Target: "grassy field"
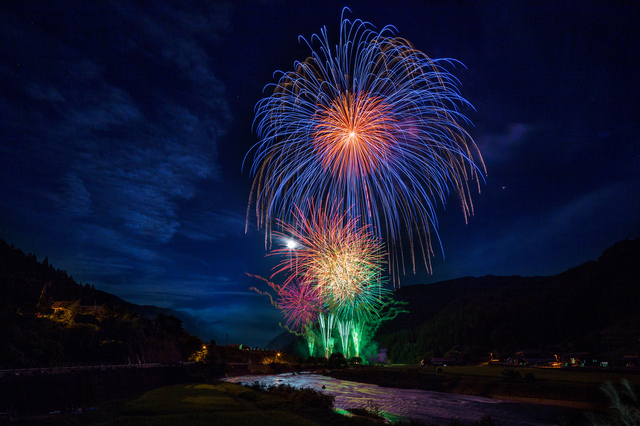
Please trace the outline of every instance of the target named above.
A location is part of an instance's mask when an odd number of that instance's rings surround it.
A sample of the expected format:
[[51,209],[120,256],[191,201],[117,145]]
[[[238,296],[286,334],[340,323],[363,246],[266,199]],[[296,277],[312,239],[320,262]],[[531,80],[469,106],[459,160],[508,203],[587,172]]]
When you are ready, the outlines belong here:
[[[518,372],[523,377],[528,373],[532,374],[536,380],[543,381],[561,383],[586,384],[595,385],[599,386],[606,381],[618,382],[624,378],[640,387],[640,375],[636,372],[623,372],[600,370],[591,371],[578,368],[572,369],[546,368],[537,368],[517,367],[512,370]],[[483,366],[452,366],[442,367],[443,374],[473,377],[498,378],[504,378],[503,372],[507,367],[482,365]]]
[[304,417],[295,406],[287,401],[268,395],[263,395],[244,387],[232,384],[225,383],[216,385],[204,384],[175,385],[151,391],[124,405],[117,414],[117,423],[125,425],[174,425],[178,424],[201,425],[210,424],[235,426],[242,425],[266,426],[271,425],[315,425]]
[[553,401],[578,402],[601,405],[606,403],[606,397],[600,388],[607,381],[618,385],[623,378],[640,388],[640,375],[636,373],[601,371],[531,368],[508,368],[501,366],[464,366],[428,367],[395,365],[384,367],[373,367],[335,371],[329,374],[333,377],[353,381],[377,384],[381,386],[418,389],[474,395],[508,399],[518,398]]
[[294,425],[307,426],[327,425],[362,426],[371,425],[373,421],[360,417],[349,417],[336,413],[330,409],[307,405],[300,402],[258,391],[240,385],[228,383],[216,384],[182,384],[165,387],[150,391],[132,400],[106,404],[88,413],[18,419],[11,425],[177,425],[280,426]]
[[[204,425],[247,425],[251,426],[322,425],[326,424],[352,426],[363,426],[373,424],[372,420],[360,417],[347,417],[308,402],[309,398],[303,400],[271,394],[234,384],[221,382],[216,384],[182,384],[165,387],[150,391],[130,400],[104,404],[89,413],[21,419],[10,424],[25,425]],[[601,371],[571,371],[555,369],[515,368],[517,375],[504,375],[504,367],[478,366],[447,366],[437,370],[433,367],[403,366],[367,367],[333,371],[330,375],[336,378],[396,387],[432,390],[485,396],[588,403],[600,406],[607,401],[599,387],[606,381],[620,383],[621,378],[627,378],[635,387],[640,387],[640,375]]]

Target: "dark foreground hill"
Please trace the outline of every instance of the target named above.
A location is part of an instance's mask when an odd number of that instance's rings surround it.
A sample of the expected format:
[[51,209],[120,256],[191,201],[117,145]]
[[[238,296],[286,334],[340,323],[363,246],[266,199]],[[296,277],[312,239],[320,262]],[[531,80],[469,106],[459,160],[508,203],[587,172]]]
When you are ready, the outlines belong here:
[[172,309],[149,305],[140,305],[128,302],[113,294],[96,289],[93,285],[77,283],[65,270],[57,269],[48,263],[47,256],[39,263],[35,254],[26,254],[21,250],[0,239],[0,299],[0,305],[5,304],[16,305],[24,311],[32,311],[40,300],[64,301],[77,300],[82,306],[103,305],[118,307],[137,314],[141,317],[154,320],[159,314],[173,315],[181,319],[185,328],[191,332],[197,334],[202,325],[200,320]]
[[562,353],[589,353],[616,362],[639,355],[640,347],[640,239],[620,241],[605,251],[597,261],[591,261],[557,275],[544,277],[499,276],[469,277],[425,285],[404,286],[394,292],[396,299],[407,302],[408,314],[401,315],[381,328],[377,335],[380,346],[388,348],[391,361],[413,363],[434,357],[454,357],[463,362],[472,362],[498,356],[507,357],[520,350],[527,350],[549,356]]
[[26,255],[20,250],[0,240],[0,368],[40,367],[63,363],[94,362],[110,363],[177,362],[187,358],[202,348],[203,343],[198,337],[190,335],[182,327],[182,321],[170,311],[153,306],[141,306],[129,303],[111,294],[96,289],[92,286],[79,284],[64,271],[51,266],[46,258],[40,263],[34,254]]

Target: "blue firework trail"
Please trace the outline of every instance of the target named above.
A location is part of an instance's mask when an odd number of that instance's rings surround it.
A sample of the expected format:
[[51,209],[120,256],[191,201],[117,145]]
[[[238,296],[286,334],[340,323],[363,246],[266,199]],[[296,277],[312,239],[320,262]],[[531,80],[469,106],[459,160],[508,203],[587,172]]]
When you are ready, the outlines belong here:
[[269,235],[276,219],[286,222],[292,221],[292,206],[316,206],[324,209],[338,202],[349,207],[349,214],[359,217],[364,225],[371,225],[379,237],[386,240],[392,270],[404,269],[404,259],[410,257],[415,272],[416,246],[428,269],[432,254],[432,233],[437,237],[436,207],[444,204],[452,191],[457,193],[465,219],[473,213],[470,182],[475,181],[478,189],[485,169],[481,155],[472,138],[462,125],[471,124],[459,108],[472,106],[460,94],[458,80],[446,69],[459,63],[451,59],[432,59],[412,46],[410,42],[395,35],[396,29],[389,25],[378,31],[367,21],[344,19],[345,7],[342,18],[338,43],[334,46],[329,43],[326,27],[309,39],[299,38],[312,52],[306,60],[294,62],[294,71],[278,72],[279,80],[265,88],[272,93],[257,103],[254,125],[259,141],[248,153],[245,161],[253,154],[251,172],[254,179],[249,205],[254,206],[258,225]]

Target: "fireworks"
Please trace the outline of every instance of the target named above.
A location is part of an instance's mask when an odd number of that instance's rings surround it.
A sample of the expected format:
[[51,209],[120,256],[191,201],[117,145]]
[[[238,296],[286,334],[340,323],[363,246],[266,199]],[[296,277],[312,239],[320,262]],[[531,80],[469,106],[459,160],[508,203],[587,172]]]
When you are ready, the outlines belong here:
[[[465,221],[473,212],[469,182],[475,180],[480,191],[479,177],[485,172],[481,154],[463,125],[469,122],[459,108],[472,107],[460,94],[457,81],[446,68],[457,62],[450,59],[432,59],[395,34],[395,28],[388,26],[378,32],[367,21],[342,19],[338,44],[332,49],[325,28],[305,42],[312,53],[304,62],[295,62],[293,71],[279,73],[279,80],[270,86],[272,94],[258,102],[254,124],[260,141],[252,148],[251,174],[255,177],[248,206],[255,204],[258,227],[264,227],[267,244],[274,238],[284,245],[271,253],[282,256],[271,277],[282,276],[281,286],[265,280],[277,294],[277,301],[270,295],[273,304],[284,312],[287,328],[306,337],[310,355],[317,346],[327,358],[335,346],[333,333],[338,333],[343,351],[348,354],[351,347],[357,356],[380,324],[402,312],[384,287],[385,259],[396,279],[400,263],[404,266],[404,241],[415,271],[416,245],[428,269],[432,251],[431,234],[437,232],[436,207],[444,204],[451,191],[458,192]],[[388,252],[382,247],[385,239]]]
[[[357,217],[348,218],[350,209],[342,210],[339,202],[329,210],[314,207],[311,201],[310,210],[315,211],[315,215],[310,218],[305,215],[303,210],[296,207],[293,214],[295,219],[293,224],[281,223],[282,232],[275,232],[276,237],[287,242],[287,247],[275,250],[273,254],[282,255],[282,261],[273,274],[283,273],[288,274],[283,285],[286,289],[295,278],[306,283],[312,283],[323,303],[339,314],[351,313],[364,306],[374,305],[380,295],[382,267],[384,254],[381,242],[374,235],[370,226],[361,226]],[[291,255],[288,241],[295,241],[295,255]]]
[[312,54],[305,62],[296,62],[294,71],[282,72],[279,81],[272,85],[273,93],[257,103],[256,128],[260,141],[255,145],[251,171],[255,176],[251,202],[255,202],[258,224],[268,227],[273,220],[291,222],[290,205],[302,206],[305,215],[314,215],[307,207],[309,199],[315,199],[318,208],[328,208],[340,200],[351,207],[349,217],[360,217],[364,224],[371,225],[376,235],[395,245],[405,236],[411,244],[412,259],[416,240],[427,265],[431,251],[430,232],[436,229],[435,207],[439,204],[444,205],[451,190],[458,191],[465,217],[473,211],[468,183],[484,168],[481,157],[471,137],[462,126],[467,120],[457,107],[471,105],[459,94],[457,81],[445,68],[453,60],[433,60],[403,39],[395,36],[393,27],[386,27],[377,33],[366,21],[342,19],[339,43],[332,49],[325,29],[306,42]]
[[305,326],[314,322],[321,307],[321,303],[316,290],[308,283],[296,281],[279,290],[279,298],[277,304],[283,313],[286,319],[286,326],[296,331],[302,331]]
[[283,285],[278,285],[261,277],[277,294],[277,298],[255,289],[260,293],[269,295],[274,305],[283,312],[286,320],[285,326],[292,331],[305,335],[311,352],[314,346],[315,331],[312,326],[318,320],[319,337],[325,356],[329,355],[333,347],[332,333],[335,325],[340,325],[338,329],[343,350],[347,352],[352,321],[365,322],[375,321],[383,304],[383,298],[389,291],[383,288],[382,269],[384,254],[382,244],[368,226],[361,226],[357,218],[348,218],[348,209],[343,210],[339,202],[329,210],[317,209],[312,205],[308,208],[317,213],[311,218],[305,216],[303,210],[296,208],[294,214],[295,220],[293,224],[281,223],[283,231],[275,233],[275,237],[284,245],[271,254],[281,256],[281,261],[275,269],[272,278],[277,275],[284,276]]
[[[287,247],[275,250],[273,254],[282,256],[282,260],[276,268],[272,277],[278,274],[287,274],[282,288],[288,289],[294,281],[298,280],[313,288],[314,295],[322,301],[324,307],[341,316],[356,316],[365,315],[375,308],[381,295],[384,252],[381,241],[373,234],[370,226],[361,226],[358,217],[349,217],[349,209],[342,210],[340,203],[336,204],[329,210],[314,207],[311,201],[309,209],[315,212],[314,217],[307,217],[302,209],[295,207],[293,224],[281,223],[282,232],[275,232],[276,237],[286,242]],[[295,249],[289,249],[289,241],[295,241]],[[296,251],[292,256],[291,250]]]

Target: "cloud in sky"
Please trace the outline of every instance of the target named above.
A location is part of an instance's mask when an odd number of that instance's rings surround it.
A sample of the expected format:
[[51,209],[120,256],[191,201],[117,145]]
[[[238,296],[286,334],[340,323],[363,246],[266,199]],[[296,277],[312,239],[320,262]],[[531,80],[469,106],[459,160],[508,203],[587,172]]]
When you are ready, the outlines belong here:
[[[140,302],[198,299],[217,284],[187,276],[180,284],[157,280],[171,268],[179,269],[171,245],[177,234],[186,239],[212,242],[243,231],[245,219],[223,205],[212,206],[201,202],[198,213],[184,206],[202,195],[202,182],[218,187],[225,184],[218,154],[220,139],[229,129],[232,118],[226,99],[225,88],[213,70],[214,60],[208,50],[222,41],[230,23],[230,4],[202,4],[197,9],[187,2],[185,7],[159,2],[147,5],[116,1],[102,6],[88,5],[44,10],[37,3],[10,8],[0,27],[6,61],[0,68],[0,78],[5,84],[0,98],[1,132],[7,137],[0,149],[3,176],[13,187],[2,195],[2,228],[26,230],[49,239],[43,244],[50,259],[80,279],[92,281],[117,294],[127,295]],[[54,241],[68,241],[61,246]],[[194,286],[184,286],[191,279]]]
[[[6,169],[16,174],[16,198],[37,197],[44,213],[78,226],[102,227],[111,233],[135,234],[150,242],[167,243],[181,227],[180,203],[195,196],[199,180],[221,180],[216,146],[231,118],[223,95],[225,88],[212,71],[210,58],[200,37],[206,33],[210,42],[216,42],[216,34],[228,25],[228,7],[205,6],[200,10],[174,10],[163,4],[143,8],[128,2],[114,2],[108,7],[72,8],[68,11],[54,10],[59,16],[46,18],[46,25],[32,26],[37,17],[18,7],[10,25],[5,22],[3,34],[18,47],[2,74],[11,81],[16,93],[3,99],[3,131],[13,136],[13,145],[2,151]],[[6,205],[20,209],[20,199],[12,199]],[[75,32],[64,31],[67,25],[78,26]],[[25,107],[24,98],[31,98]]]
[[[177,307],[205,320],[217,334],[246,335],[248,344],[264,344],[279,331],[280,315],[265,298],[248,290],[257,283],[245,274],[269,275],[275,259],[265,257],[265,238],[252,221],[244,234],[250,177],[240,169],[244,155],[257,140],[251,129],[254,106],[275,69],[287,70],[308,52],[296,37],[309,37],[325,24],[333,41],[343,4],[309,2],[126,1],[55,3],[37,1],[3,3],[0,7],[0,195],[0,237],[68,272],[76,278],[135,302]],[[445,258],[434,241],[434,274],[406,275],[403,285],[471,275],[555,273],[599,255],[604,248],[622,238],[639,236],[640,150],[636,76],[640,35],[633,10],[590,2],[590,8],[561,3],[548,8],[504,2],[455,5],[408,1],[405,9],[383,2],[358,0],[351,6],[353,17],[367,19],[379,28],[389,23],[431,57],[452,57],[466,64],[451,70],[461,81],[461,92],[478,110],[463,111],[475,125],[468,127],[487,163],[488,174],[479,194],[473,197],[475,213],[466,226],[453,194],[447,208],[436,211]]]
[[[589,260],[595,260],[604,250],[618,241],[640,234],[640,198],[628,203],[630,189],[640,192],[640,181],[635,181],[603,185],[589,192],[568,200],[562,204],[551,207],[543,214],[536,212],[519,216],[501,215],[502,221],[485,227],[474,227],[472,218],[469,229],[458,230],[458,235],[443,235],[444,241],[455,241],[456,237],[466,242],[446,252],[446,261],[438,260],[431,282],[464,276],[501,275],[553,275]],[[592,227],[594,223],[598,224],[597,228]]]
[[490,133],[483,133],[475,140],[481,152],[484,160],[487,165],[499,167],[501,162],[508,161],[516,148],[522,144],[526,143],[528,137],[532,130],[532,125],[525,123],[510,123],[503,133],[496,134]]

